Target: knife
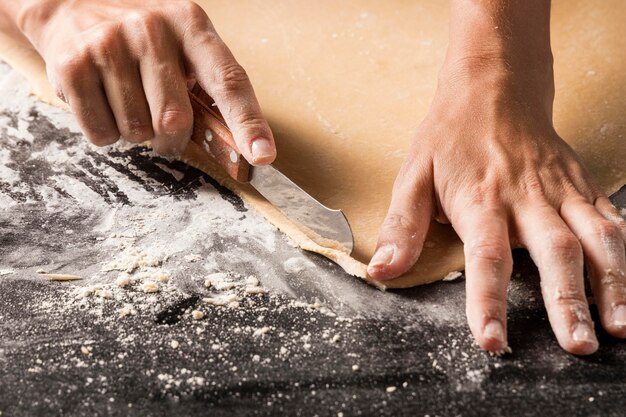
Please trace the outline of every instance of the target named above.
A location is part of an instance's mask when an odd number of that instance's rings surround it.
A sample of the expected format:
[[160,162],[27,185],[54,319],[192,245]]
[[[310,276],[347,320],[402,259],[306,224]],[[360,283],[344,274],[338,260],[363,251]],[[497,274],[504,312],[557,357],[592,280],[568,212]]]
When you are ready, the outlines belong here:
[[328,208],[314,198],[274,167],[270,165],[259,167],[251,166],[239,152],[232,135],[214,101],[197,83],[189,92],[194,115],[194,127],[191,139],[195,142],[213,159],[221,166],[230,177],[239,182],[250,184],[265,198],[289,218],[295,221],[307,233],[309,228],[323,238],[338,242],[347,249],[348,254],[352,252],[354,244],[352,231],[345,215],[341,210]]

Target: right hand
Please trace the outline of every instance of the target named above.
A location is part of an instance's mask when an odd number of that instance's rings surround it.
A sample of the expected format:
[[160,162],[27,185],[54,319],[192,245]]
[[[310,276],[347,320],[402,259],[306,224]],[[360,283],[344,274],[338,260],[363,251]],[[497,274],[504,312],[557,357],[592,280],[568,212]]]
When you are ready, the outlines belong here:
[[84,133],[92,143],[102,146],[112,144],[122,137],[131,142],[139,143],[150,140],[158,153],[176,156],[183,152],[191,136],[193,125],[192,109],[187,92],[187,85],[195,80],[215,101],[232,133],[241,153],[253,166],[272,163],[276,155],[272,132],[262,113],[248,76],[219,36],[205,12],[195,2],[184,0],[68,0],[34,0],[19,12],[17,24],[45,61],[49,78],[59,97],[69,105]]

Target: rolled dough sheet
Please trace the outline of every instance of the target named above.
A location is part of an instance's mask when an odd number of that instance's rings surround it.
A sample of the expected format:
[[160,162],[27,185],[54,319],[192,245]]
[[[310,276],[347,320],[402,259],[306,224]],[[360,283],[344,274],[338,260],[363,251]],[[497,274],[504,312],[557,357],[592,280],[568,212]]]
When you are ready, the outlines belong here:
[[[308,192],[327,206],[344,210],[353,229],[356,246],[351,257],[335,248],[322,247],[299,229],[251,188],[230,180],[201,155],[201,150],[192,144],[185,157],[187,162],[207,172],[233,190],[304,249],[319,253],[335,261],[351,274],[366,278],[366,265],[374,251],[378,230],[388,207],[393,181],[403,160],[413,132],[426,113],[435,91],[438,70],[442,64],[447,43],[448,1],[381,1],[374,0],[316,1],[253,0],[239,3],[208,0],[199,0],[218,30],[251,77],[265,113],[275,133],[279,155],[275,165]],[[621,0],[597,2],[559,0],[553,6],[553,42],[556,82],[555,123],[557,130],[576,150],[607,192],[616,191],[626,180],[626,123],[623,116],[626,112],[626,35],[623,23],[626,19],[626,3]],[[417,265],[406,275],[384,284],[391,288],[403,288],[436,281],[464,266],[462,245],[451,227],[433,223],[422,255]],[[0,40],[0,56],[25,73],[40,97],[59,104],[45,80],[44,66],[37,56],[17,50],[7,38]]]

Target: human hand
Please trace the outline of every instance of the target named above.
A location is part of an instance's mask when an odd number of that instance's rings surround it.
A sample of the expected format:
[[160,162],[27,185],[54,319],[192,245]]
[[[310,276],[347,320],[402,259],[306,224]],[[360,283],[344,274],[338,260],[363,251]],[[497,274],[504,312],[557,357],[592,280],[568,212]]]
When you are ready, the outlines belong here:
[[432,107],[419,129],[394,185],[391,205],[381,229],[376,253],[368,268],[369,276],[379,280],[391,279],[405,273],[418,259],[432,218],[451,223],[463,242],[466,261],[466,312],[471,331],[481,347],[495,353],[508,350],[506,326],[506,293],[512,270],[511,248],[522,247],[528,249],[540,272],[542,293],[552,328],[561,346],[573,354],[591,354],[598,346],[584,290],[583,263],[587,260],[590,283],[598,306],[603,327],[615,337],[626,338],[626,222],[589,175],[575,153],[555,132],[552,125],[552,105],[554,90],[550,54],[541,59],[504,59],[498,54],[467,54],[462,59],[454,49],[449,54],[440,75],[439,85]]
[[114,143],[121,137],[135,144],[150,140],[156,152],[175,156],[183,152],[190,138],[193,126],[193,114],[187,91],[188,84],[195,80],[212,96],[225,119],[243,156],[254,165],[271,164],[276,154],[272,132],[262,114],[248,76],[221,39],[204,11],[193,2],[184,0],[67,0],[30,0],[17,14],[17,24],[46,62],[48,76],[62,100],[68,103],[84,133],[94,144],[102,146]]

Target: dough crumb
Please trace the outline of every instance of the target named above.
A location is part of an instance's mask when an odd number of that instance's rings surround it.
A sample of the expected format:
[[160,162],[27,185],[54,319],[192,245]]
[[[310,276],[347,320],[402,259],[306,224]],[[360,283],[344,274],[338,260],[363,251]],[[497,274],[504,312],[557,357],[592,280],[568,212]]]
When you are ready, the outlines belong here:
[[161,272],[156,275],[156,280],[162,283],[167,283],[170,281],[171,277],[168,273],[164,272]]
[[223,280],[228,278],[228,274],[224,272],[215,272],[217,273],[213,273],[209,274],[207,278],[212,280],[219,281]]
[[262,294],[266,292],[267,291],[263,288],[258,286],[250,286],[252,287],[247,287],[245,288],[245,292],[248,294]]
[[461,277],[462,275],[462,273],[458,271],[454,271],[449,273],[441,280],[444,281],[453,281]]
[[77,295],[77,298],[87,298],[93,295],[94,293],[94,289],[90,287],[88,287],[80,289]]
[[360,366],[356,364],[354,365],[352,365],[352,370],[356,372],[357,371],[361,368],[358,367]]
[[133,311],[131,307],[125,306],[118,309],[117,312],[120,318],[128,316],[134,314],[134,309]]
[[91,356],[92,352],[92,349],[93,348],[82,345],[80,349],[81,349],[81,351],[84,355]]
[[120,288],[124,288],[128,287],[131,283],[131,279],[130,275],[126,273],[121,273],[118,277],[115,282],[116,285]]
[[193,310],[191,314],[194,320],[201,320],[204,318],[205,314],[201,311],[197,310]]
[[256,277],[252,276],[248,276],[246,279],[246,285],[252,287],[260,286],[259,285],[259,281]]
[[150,281],[148,281],[143,284],[142,289],[144,293],[155,293],[159,291],[159,287],[157,283]]
[[271,328],[267,326],[264,326],[264,327],[256,329],[253,333],[253,336],[262,336],[270,332]]
[[110,262],[104,265],[101,269],[102,272],[114,271],[115,270],[124,271],[128,273],[132,273],[138,269],[143,270],[160,266],[162,261],[159,259],[150,256],[145,253],[132,248],[130,248],[119,256],[114,259]]
[[39,274],[48,278],[53,281],[72,281],[81,280],[83,279],[79,276],[75,275],[63,274],[54,274],[42,273],[44,274]]
[[203,257],[197,254],[191,254],[184,256],[184,260],[191,263],[201,261],[203,260]]
[[397,389],[397,387],[395,386],[390,386],[386,388],[386,392],[388,393],[392,393],[396,391]]
[[94,291],[94,295],[104,299],[109,299],[113,298],[113,294],[110,290],[101,288],[99,288]]
[[[205,286],[215,288],[218,291],[226,291],[235,288],[236,284],[229,279],[229,274],[220,272],[216,273],[210,274],[207,278],[205,282]],[[207,286],[207,282],[211,285]]]
[[203,298],[203,301],[208,304],[218,306],[226,306],[238,301],[238,299],[237,295],[233,294],[229,294],[224,296],[218,297],[211,297]]
[[214,288],[219,291],[225,291],[230,290],[236,287],[236,284],[231,282],[219,282],[213,284]]
[[179,346],[180,345],[178,341],[176,340],[172,340],[170,343],[170,344],[173,349],[177,349]]

